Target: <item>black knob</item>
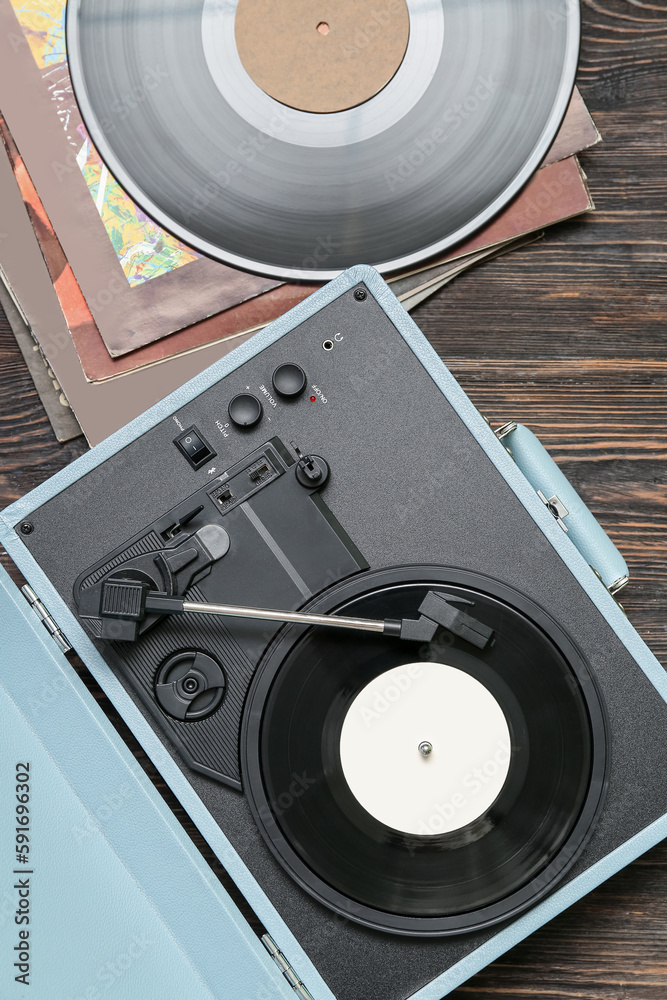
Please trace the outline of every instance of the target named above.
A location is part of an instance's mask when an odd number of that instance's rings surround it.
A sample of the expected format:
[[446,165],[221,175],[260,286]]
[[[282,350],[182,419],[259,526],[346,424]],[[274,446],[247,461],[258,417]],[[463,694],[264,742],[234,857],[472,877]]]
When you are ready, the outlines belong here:
[[297,480],[303,487],[318,488],[323,487],[329,477],[330,471],[328,464],[320,455],[312,455],[302,456],[296,466],[295,471]]
[[305,373],[301,367],[294,363],[283,363],[276,368],[272,377],[272,383],[275,390],[279,395],[288,398],[296,398],[304,391],[306,384],[306,377]]
[[229,417],[234,424],[241,427],[252,427],[260,420],[263,411],[261,402],[257,397],[249,393],[242,393],[235,396],[230,402],[228,408]]

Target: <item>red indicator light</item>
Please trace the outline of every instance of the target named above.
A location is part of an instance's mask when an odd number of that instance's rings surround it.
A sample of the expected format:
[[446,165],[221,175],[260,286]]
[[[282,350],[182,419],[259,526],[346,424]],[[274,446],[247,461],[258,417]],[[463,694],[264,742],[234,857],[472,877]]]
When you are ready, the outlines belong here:
[[316,396],[311,396],[310,399],[311,402],[315,402],[316,400]]

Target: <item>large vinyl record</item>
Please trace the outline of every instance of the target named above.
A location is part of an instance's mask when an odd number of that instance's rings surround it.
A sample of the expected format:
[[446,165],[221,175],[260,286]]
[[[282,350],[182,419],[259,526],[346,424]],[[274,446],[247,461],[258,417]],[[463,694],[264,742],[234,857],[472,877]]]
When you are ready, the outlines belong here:
[[579,44],[579,4],[554,0],[349,0],[75,0],[69,0],[67,20],[68,57],[76,95],[91,136],[111,170],[135,200],[161,224],[195,248],[230,264],[280,277],[330,277],[352,264],[365,261],[384,271],[402,269],[463,239],[508,203],[539,165],[563,118],[573,87]]
[[429,588],[446,595],[494,632],[485,649],[442,628],[430,643],[407,642],[385,636],[351,634],[342,630],[287,628],[261,664],[247,702],[242,737],[243,784],[256,820],[278,861],[313,897],[351,920],[399,934],[446,935],[481,928],[512,917],[547,893],[572,865],[591,832],[605,789],[606,749],[604,709],[587,666],[564,632],[538,606],[504,586],[463,573],[430,567],[381,571],[340,586],[314,604],[320,610],[370,617],[414,617]]

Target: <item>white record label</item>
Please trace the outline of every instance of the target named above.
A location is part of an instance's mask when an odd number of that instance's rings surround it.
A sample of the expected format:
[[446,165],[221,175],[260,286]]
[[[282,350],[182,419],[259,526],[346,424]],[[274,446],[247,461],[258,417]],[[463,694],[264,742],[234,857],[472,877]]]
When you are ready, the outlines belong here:
[[357,695],[346,714],[341,733],[340,752],[343,775],[357,800],[375,819],[400,832],[425,836],[435,836],[458,830],[483,815],[497,798],[509,772],[511,740],[506,718],[497,700],[479,681],[459,669],[441,663],[417,662],[398,666],[379,675]]

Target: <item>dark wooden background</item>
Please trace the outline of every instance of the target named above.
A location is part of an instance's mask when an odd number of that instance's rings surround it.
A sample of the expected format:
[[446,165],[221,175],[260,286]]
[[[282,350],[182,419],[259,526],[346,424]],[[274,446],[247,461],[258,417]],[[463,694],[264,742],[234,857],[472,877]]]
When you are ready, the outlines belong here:
[[[598,210],[592,216],[555,227],[542,242],[473,269],[419,308],[414,317],[475,402],[495,425],[512,417],[528,424],[540,437],[628,559],[632,580],[622,599],[630,619],[663,664],[667,666],[667,208],[667,6],[664,0],[583,0],[583,42],[578,83],[605,142],[581,157]],[[470,1000],[545,998],[552,1000],[667,1000],[667,846],[657,847],[454,993]],[[12,502],[83,452],[82,438],[63,447],[57,444],[6,321],[0,313],[0,507]],[[17,581],[18,575],[3,553],[1,559]]]

